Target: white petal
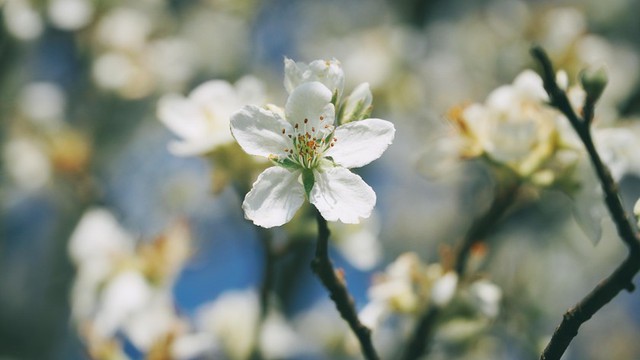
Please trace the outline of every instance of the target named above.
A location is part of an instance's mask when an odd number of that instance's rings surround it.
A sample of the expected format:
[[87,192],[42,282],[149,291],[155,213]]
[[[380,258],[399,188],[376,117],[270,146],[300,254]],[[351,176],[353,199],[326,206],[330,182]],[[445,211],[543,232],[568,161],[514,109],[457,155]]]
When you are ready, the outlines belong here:
[[303,72],[307,69],[307,65],[303,63],[298,64],[293,60],[285,57],[284,64],[285,62],[284,74],[285,72],[284,83],[285,88],[289,94],[299,85],[303,82]]
[[473,303],[483,314],[491,318],[495,318],[498,314],[500,309],[500,302],[502,298],[502,290],[496,285],[486,280],[480,280],[473,283],[470,287],[470,291]]
[[[256,334],[255,330],[259,321],[260,303],[257,293],[250,289],[245,290],[233,290],[222,293],[216,300],[201,307],[196,314],[196,322],[205,333],[211,334],[213,339],[217,339],[221,344],[229,359],[248,359],[254,343]],[[214,356],[205,358],[220,358]]]
[[361,218],[369,218],[376,201],[376,195],[372,188],[368,185],[357,175],[342,167],[335,167],[318,171],[314,171],[315,180],[315,184],[310,194],[310,202],[315,205],[325,219],[329,221],[340,221],[346,223],[359,223]]
[[176,325],[177,318],[174,312],[174,307],[170,294],[159,292],[153,294],[144,308],[129,317],[125,322],[123,326],[123,331],[131,342],[139,349],[145,351],[149,351],[156,342],[171,333],[172,328]]
[[335,59],[331,60],[315,60],[309,64],[309,69],[311,73],[309,80],[316,80],[321,82],[331,90],[332,94],[337,91],[339,97],[341,95],[344,87],[344,73],[342,68],[340,62]]
[[362,324],[374,330],[378,328],[382,321],[390,312],[390,310],[384,302],[378,301],[372,301],[366,305],[359,313],[358,316]]
[[187,141],[173,141],[169,143],[168,148],[170,153],[177,156],[190,156],[199,155],[207,153],[217,146],[222,141],[218,141],[218,138],[212,137],[210,138],[194,139]]
[[268,157],[271,155],[285,155],[285,149],[292,148],[292,141],[283,134],[283,129],[288,134],[292,133],[292,129],[291,125],[272,112],[249,104],[231,116],[231,132],[239,144],[248,154]]
[[91,208],[84,213],[78,224],[72,234],[69,241],[69,253],[71,258],[77,265],[87,261],[92,262],[102,258],[107,259],[111,257],[119,256],[132,253],[134,240],[132,235],[127,232],[118,222],[114,215],[104,208]]
[[366,119],[361,121],[357,121],[342,125],[335,130],[334,137],[337,141],[334,146],[325,152],[325,156],[330,156],[337,163],[347,168],[359,167],[363,166],[380,157],[392,141],[395,133],[395,129],[392,123],[381,119]]
[[293,90],[304,83],[316,81],[320,82],[326,86],[332,94],[336,91],[339,97],[342,93],[344,85],[344,74],[340,62],[334,59],[330,60],[316,60],[307,65],[301,62],[296,62],[285,57],[285,76],[284,85],[288,93],[292,93]]
[[198,137],[207,130],[207,120],[205,114],[191,101],[179,95],[174,94],[170,94],[162,97],[158,102],[157,115],[160,121],[173,132],[182,138],[189,139]]
[[101,295],[100,306],[100,310],[96,316],[94,324],[98,333],[102,336],[107,337],[111,337],[131,316],[144,309],[148,304],[153,292],[152,289],[142,274],[136,271],[130,270],[120,273],[109,282],[105,287]]
[[238,80],[235,85],[237,91],[238,99],[244,104],[258,105],[259,106],[264,104],[265,100],[265,87],[264,83],[257,78],[249,75],[247,75]]
[[212,150],[219,145],[231,142],[233,139],[229,130],[228,119],[228,115],[225,117],[216,116],[212,111],[207,112],[204,107],[198,106],[194,101],[175,95],[167,95],[161,99],[158,105],[158,117],[170,130],[183,139],[181,140],[169,142],[169,150],[173,155],[184,156],[199,155],[204,154]]
[[304,190],[302,185],[298,180],[301,173],[297,171],[293,172],[280,167],[271,167],[262,172],[254,184],[252,190],[247,194],[243,203],[246,218],[253,221],[257,225],[268,228],[281,225],[289,221],[300,207],[304,201]]
[[[191,91],[189,98],[196,102],[198,105],[205,106],[209,105],[226,106],[228,100],[234,100],[237,98],[236,91],[232,85],[226,81],[222,80],[210,80],[199,85]],[[238,101],[232,101],[235,103]]]
[[288,122],[293,125],[297,124],[301,130],[306,126],[310,133],[314,128],[322,132],[326,125],[333,126],[335,111],[334,105],[331,102],[332,95],[330,90],[325,86],[318,82],[309,82],[298,86],[290,95],[285,106],[285,113]]
[[515,79],[513,83],[514,88],[518,91],[520,96],[533,101],[537,100],[540,101],[548,101],[548,96],[544,88],[542,79],[535,71],[528,69],[518,75]]
[[373,99],[369,84],[365,82],[356,87],[348,97],[344,103],[343,118],[341,119],[341,123],[347,123],[353,121],[359,120],[364,118],[363,114],[370,114],[369,108],[371,107]]
[[452,272],[449,272],[444,275],[434,282],[432,289],[431,296],[432,302],[438,306],[443,306],[450,302],[453,297],[454,297],[458,282],[458,277],[456,273]]

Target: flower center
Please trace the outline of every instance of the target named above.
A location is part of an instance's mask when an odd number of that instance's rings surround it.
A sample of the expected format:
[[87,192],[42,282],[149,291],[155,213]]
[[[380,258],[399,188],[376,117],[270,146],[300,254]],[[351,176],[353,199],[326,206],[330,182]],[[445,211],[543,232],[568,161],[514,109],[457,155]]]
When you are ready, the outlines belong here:
[[306,169],[312,169],[317,167],[323,157],[324,152],[335,144],[338,140],[334,136],[334,125],[326,123],[324,117],[320,116],[317,128],[311,125],[309,119],[305,118],[302,122],[295,122],[293,128],[293,133],[289,133],[284,129],[282,129],[282,134],[288,136],[292,141],[292,148],[285,149],[288,159]]

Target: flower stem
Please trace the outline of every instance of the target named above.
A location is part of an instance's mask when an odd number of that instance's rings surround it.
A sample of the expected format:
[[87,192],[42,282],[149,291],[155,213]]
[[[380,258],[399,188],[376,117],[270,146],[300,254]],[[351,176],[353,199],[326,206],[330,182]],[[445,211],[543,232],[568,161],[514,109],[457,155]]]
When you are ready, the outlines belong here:
[[540,47],[534,47],[531,51],[532,55],[540,64],[542,68],[542,75],[545,89],[549,95],[551,104],[566,116],[583,143],[586,149],[605,195],[605,202],[618,231],[620,238],[627,246],[629,250],[627,258],[606,278],[581,300],[564,314],[562,322],[555,331],[549,343],[541,355],[542,360],[560,359],[573,339],[577,334],[580,326],[589,319],[623,290],[633,291],[634,287],[632,282],[634,277],[640,270],[640,239],[626,213],[619,195],[618,187],[609,170],[602,161],[594,145],[590,130],[590,125],[593,115],[593,111],[586,111],[583,119],[577,115],[571,106],[566,94],[556,83],[553,67],[545,51]]
[[318,228],[318,238],[316,246],[315,256],[311,263],[311,268],[321,281],[324,286],[328,291],[330,296],[342,318],[346,321],[357,338],[360,344],[362,352],[365,358],[369,360],[378,360],[379,358],[371,340],[371,330],[361,323],[358,317],[353,298],[348,291],[344,280],[342,276],[337,274],[329,257],[328,250],[328,241],[330,232],[326,221],[319,212],[315,209]]

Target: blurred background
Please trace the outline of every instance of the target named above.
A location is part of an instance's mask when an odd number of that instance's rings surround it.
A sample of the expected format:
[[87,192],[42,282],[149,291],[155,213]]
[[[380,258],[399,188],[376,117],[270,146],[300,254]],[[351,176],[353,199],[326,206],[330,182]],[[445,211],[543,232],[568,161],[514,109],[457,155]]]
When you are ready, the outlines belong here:
[[[347,93],[359,83],[369,82],[374,96],[373,116],[394,122],[397,131],[394,143],[380,159],[358,172],[377,192],[376,212],[363,248],[354,250],[336,243],[331,253],[337,267],[342,268],[359,310],[367,304],[371,278],[404,252],[415,251],[424,262],[439,262],[443,245],[454,246],[474,219],[486,209],[492,195],[490,170],[475,162],[456,172],[437,168],[439,154],[431,146],[447,127],[444,115],[459,104],[482,102],[493,88],[510,83],[523,69],[535,67],[528,50],[535,43],[545,46],[557,66],[566,69],[572,82],[580,69],[592,63],[606,62],[610,79],[599,114],[602,124],[633,123],[640,109],[640,21],[640,2],[629,0],[537,1],[294,0],[0,0],[0,321],[0,359],[88,359],[87,333],[74,317],[78,265],[69,241],[73,236],[122,237],[134,244],[155,244],[178,224],[189,224],[189,257],[178,261],[168,281],[171,307],[187,325],[202,314],[202,307],[230,292],[261,288],[265,269],[265,239],[241,213],[242,194],[229,187],[215,188],[216,160],[205,156],[175,157],[166,147],[175,137],[157,118],[157,99],[168,93],[186,94],[206,80],[222,79],[233,83],[249,73],[264,82],[267,101],[283,106],[287,95],[282,85],[284,56],[303,62],[337,58],[345,71]],[[490,250],[478,270],[503,290],[499,315],[469,343],[436,348],[432,358],[507,359],[535,358],[566,310],[589,291],[623,259],[625,252],[605,211],[594,215],[599,224],[581,222],[571,198],[557,190],[541,190],[512,212],[490,235]],[[314,243],[313,230],[308,238],[288,242],[287,251],[275,261],[273,286],[283,321],[303,328],[342,326],[323,289],[309,269]],[[636,293],[622,293],[582,328],[566,359],[640,359],[640,302]],[[346,350],[332,353],[316,343],[319,351],[274,352],[269,358],[330,359],[359,357]],[[81,217],[97,207],[110,225],[77,235]],[[640,195],[638,175],[630,171],[622,179],[623,198],[629,209]],[[146,357],[137,344],[118,331],[125,356],[135,359]],[[283,242],[288,232],[276,229],[268,241]],[[217,358],[244,358],[229,351]],[[601,240],[593,247],[591,240],[602,230]]]

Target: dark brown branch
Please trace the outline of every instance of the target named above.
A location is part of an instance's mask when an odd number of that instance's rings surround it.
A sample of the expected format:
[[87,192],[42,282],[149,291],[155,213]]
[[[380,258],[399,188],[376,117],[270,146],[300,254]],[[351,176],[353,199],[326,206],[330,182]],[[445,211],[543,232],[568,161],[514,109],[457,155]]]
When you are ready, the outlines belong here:
[[534,47],[531,52],[535,59],[541,64],[544,86],[550,98],[550,103],[566,116],[584,144],[600,182],[605,196],[605,202],[615,224],[620,237],[629,249],[628,257],[614,272],[599,284],[579,302],[566,312],[561,323],[555,331],[549,343],[541,355],[542,360],[560,359],[577,333],[581,325],[588,320],[598,311],[624,289],[633,290],[632,280],[640,269],[640,241],[625,211],[620,198],[617,185],[608,169],[601,159],[594,145],[590,130],[593,111],[589,109],[585,113],[586,118],[580,118],[573,109],[564,91],[560,89],[555,80],[555,75],[551,62],[543,49],[539,47]]
[[625,211],[618,193],[618,187],[611,175],[610,171],[602,161],[594,145],[589,126],[591,119],[586,121],[578,116],[573,109],[569,101],[565,92],[559,88],[555,80],[554,70],[548,57],[542,48],[538,47],[533,47],[532,52],[533,56],[541,63],[543,70],[543,74],[544,87],[550,97],[551,104],[559,110],[566,116],[584,144],[600,182],[605,196],[605,202],[616,225],[618,233],[621,238],[630,249],[636,252],[640,251],[640,243],[637,236]]
[[[458,249],[455,261],[454,271],[461,277],[464,275],[471,250],[474,245],[484,240],[489,233],[504,216],[514,202],[520,188],[520,182],[509,179],[506,187],[502,189],[498,185],[496,196],[488,210],[480,217],[474,220],[461,243]],[[417,324],[408,343],[403,359],[406,360],[414,360],[423,356],[426,351],[435,327],[440,311],[439,307],[430,307],[418,320]]]
[[423,313],[421,317],[419,318],[415,328],[406,348],[403,358],[405,360],[412,360],[420,358],[426,352],[435,328],[435,325],[440,313],[440,308],[433,306]]
[[455,271],[461,278],[465,273],[469,255],[474,245],[484,240],[490,231],[494,230],[495,225],[501,220],[514,203],[520,188],[520,182],[509,179],[510,183],[503,189],[499,189],[493,202],[488,210],[479,218],[474,221],[469,229],[458,250],[455,262]]
[[342,318],[346,321],[357,338],[360,344],[362,352],[366,359],[371,360],[379,360],[378,356],[372,342],[370,329],[363,325],[359,320],[353,299],[347,289],[344,279],[336,274],[328,253],[328,241],[330,232],[326,221],[319,212],[315,209],[318,227],[318,238],[316,248],[315,256],[311,263],[311,267],[315,274],[317,275],[328,292]]
[[560,359],[577,333],[581,325],[587,321],[598,311],[624,289],[632,290],[632,281],[634,276],[640,269],[640,262],[637,255],[630,253],[625,261],[608,277],[599,284],[586,296],[563,315],[563,320],[556,329],[549,343],[543,352],[540,358],[542,360]]

